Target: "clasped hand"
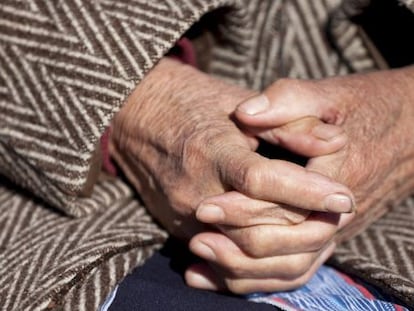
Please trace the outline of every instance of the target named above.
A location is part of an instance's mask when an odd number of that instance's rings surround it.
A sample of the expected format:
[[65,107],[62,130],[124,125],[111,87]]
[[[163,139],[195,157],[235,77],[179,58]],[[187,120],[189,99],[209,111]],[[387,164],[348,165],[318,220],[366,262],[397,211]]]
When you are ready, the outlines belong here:
[[[221,81],[171,59],[163,59],[138,86],[113,121],[110,152],[129,180],[140,194],[150,212],[170,233],[189,242],[190,249],[207,262],[189,267],[186,273],[186,281],[190,286],[214,290],[227,289],[236,293],[282,290],[299,286],[308,280],[319,266],[331,255],[335,247],[335,234],[354,218],[355,199],[350,189],[341,183],[351,185],[352,191],[367,179],[366,174],[350,182],[349,172],[355,170],[352,153],[354,146],[347,143],[348,134],[360,135],[354,124],[360,120],[348,116],[355,107],[334,99],[328,91],[337,90],[335,82],[309,82],[294,80],[281,80],[272,85],[263,95]],[[257,154],[258,137],[312,159],[304,167],[283,160],[270,160]],[[350,169],[345,175],[340,168]],[[382,160],[387,165],[391,165],[387,158]],[[354,97],[347,102],[356,102]]]

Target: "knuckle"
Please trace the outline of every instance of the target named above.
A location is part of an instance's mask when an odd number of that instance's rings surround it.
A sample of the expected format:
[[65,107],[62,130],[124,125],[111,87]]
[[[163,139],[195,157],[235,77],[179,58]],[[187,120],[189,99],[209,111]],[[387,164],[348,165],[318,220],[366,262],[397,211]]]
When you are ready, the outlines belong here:
[[235,294],[245,294],[249,293],[249,287],[243,282],[237,279],[234,279],[226,278],[225,281],[226,286],[230,292],[234,293]]
[[281,78],[283,79],[279,79],[275,84],[276,89],[277,87],[278,92],[281,96],[292,95],[296,94],[296,90],[297,91],[303,88],[303,86],[304,82],[298,79],[290,78]]
[[263,226],[255,226],[245,230],[240,246],[246,254],[253,258],[263,258],[268,256],[272,252],[272,248],[268,244],[268,239],[267,235],[266,230]]
[[309,241],[310,250],[318,250],[322,248],[330,241],[331,237],[331,235],[324,231],[320,231],[318,232],[314,232]]
[[221,264],[222,268],[224,268],[227,270],[228,274],[236,277],[240,277],[246,275],[247,271],[244,267],[244,261],[238,256],[232,256],[229,260],[224,260]]
[[171,145],[170,148],[174,150],[173,148],[178,146],[177,150],[180,150],[180,154],[177,154],[177,158],[181,157],[181,161],[184,165],[189,164],[194,165],[195,160],[200,160],[206,157],[206,151],[204,143],[209,140],[209,136],[195,129],[191,129],[186,135],[178,134],[174,137],[168,140]]
[[170,191],[167,195],[169,200],[169,203],[172,209],[173,210],[179,214],[183,216],[187,216],[193,214],[196,207],[196,203],[194,202],[197,202],[189,192],[181,190],[181,187],[177,188],[179,189],[174,189],[174,191]]
[[241,169],[242,175],[240,179],[241,184],[240,185],[241,190],[247,194],[256,194],[261,187],[262,175],[262,173],[258,164],[254,163],[249,163],[251,164],[246,164],[244,165],[245,167]]
[[265,249],[267,248],[263,247],[262,243],[258,244],[259,243],[251,243],[249,248],[243,249],[249,256],[256,259],[268,257],[267,256],[269,252]]
[[263,258],[266,257],[266,253],[262,248],[255,246],[249,248],[243,249],[246,253],[246,254],[252,258],[257,259]]
[[284,273],[289,276],[294,278],[298,278],[305,274],[309,269],[312,263],[312,259],[310,256],[306,255],[302,255],[300,256],[295,256],[288,258],[284,267],[283,268]]

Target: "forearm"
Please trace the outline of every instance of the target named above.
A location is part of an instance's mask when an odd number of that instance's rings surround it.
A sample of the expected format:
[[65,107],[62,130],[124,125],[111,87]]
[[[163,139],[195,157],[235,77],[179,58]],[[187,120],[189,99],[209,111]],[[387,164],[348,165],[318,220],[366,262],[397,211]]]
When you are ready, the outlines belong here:
[[[96,177],[95,167],[99,167],[99,157],[93,156],[99,148],[98,142],[113,116],[148,71],[167,52],[198,17],[216,6],[205,7],[197,3],[192,4],[192,10],[187,10],[187,1],[177,1],[173,4],[182,12],[182,18],[169,18],[168,28],[165,24],[165,16],[169,14],[168,5],[161,3],[157,7],[130,1],[108,5],[100,2],[80,1],[74,4],[64,1],[57,3],[51,2],[48,9],[41,7],[35,12],[26,4],[4,4],[0,9],[0,17],[5,21],[0,28],[0,61],[3,67],[0,82],[0,134],[2,153],[0,157],[0,172],[45,200],[69,214],[80,216],[92,209],[80,207],[82,196],[88,195]],[[149,36],[148,28],[158,29]],[[39,18],[48,22],[36,22]],[[16,19],[18,12],[24,12]],[[48,18],[52,10],[53,16]]]

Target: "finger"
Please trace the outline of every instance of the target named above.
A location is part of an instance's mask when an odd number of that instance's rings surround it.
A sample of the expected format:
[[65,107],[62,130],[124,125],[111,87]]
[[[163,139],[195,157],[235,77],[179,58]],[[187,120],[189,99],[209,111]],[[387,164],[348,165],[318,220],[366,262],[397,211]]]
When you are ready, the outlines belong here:
[[265,127],[270,127],[279,126],[306,116],[314,116],[320,119],[321,113],[319,106],[309,104],[309,99],[306,99],[292,91],[279,89],[279,85],[276,83],[266,89],[263,94],[250,98],[243,102],[236,108],[235,117],[244,124],[252,126]]
[[277,144],[293,152],[304,156],[311,157],[333,153],[341,149],[347,143],[347,136],[345,132],[341,127],[324,123],[320,120],[314,117],[306,117],[288,123],[282,126],[263,129],[252,129],[253,133],[270,143]]
[[[340,215],[329,213],[312,213],[307,220],[302,223],[291,226],[260,225],[248,227],[240,227],[218,226],[219,230],[227,236],[245,252],[252,257],[259,258],[283,255],[310,252],[317,251],[324,247],[329,242],[330,242],[337,232]],[[224,251],[220,249],[216,252]]]
[[332,103],[317,89],[312,81],[289,79],[282,79],[273,84],[262,94],[248,99],[237,107],[234,116],[244,125],[260,127],[272,127],[279,126],[306,116],[313,116],[329,123],[334,123],[338,121],[339,113],[334,107]]
[[216,272],[206,263],[202,261],[202,263],[193,264],[186,269],[184,276],[186,282],[188,286],[192,287],[206,290],[217,291],[221,290],[224,291],[226,287],[222,279],[220,279]]
[[[300,224],[289,226],[261,225],[243,228],[222,226],[218,226],[219,230],[225,235],[246,254],[255,258],[260,258],[284,255],[310,252],[317,251],[324,247],[328,242],[332,240],[338,229],[339,215],[335,214],[319,213],[312,213],[307,220]],[[215,236],[210,233],[202,233],[197,236],[197,240],[209,246],[213,256],[220,253],[226,253],[228,245],[223,243],[222,240],[215,240]],[[350,220],[354,214],[348,214]],[[215,243],[208,243],[211,241]]]
[[329,178],[338,179],[339,176],[346,174],[346,170],[344,173],[341,169],[343,167],[344,163],[347,158],[349,151],[349,145],[335,153],[331,154],[323,155],[311,158],[306,165],[307,169],[329,177]]
[[353,209],[353,199],[351,191],[345,186],[334,181],[318,173],[309,171],[305,168],[287,161],[277,160],[271,160],[264,157],[245,148],[236,146],[227,145],[221,148],[220,153],[217,158],[217,167],[222,181],[229,186],[250,197],[261,200],[280,203],[308,210],[321,211],[328,211],[340,213],[345,212],[351,212]]
[[198,220],[205,223],[218,224],[241,227],[247,227],[257,225],[290,225],[299,223],[305,220],[310,211],[294,207],[286,206],[265,201],[253,199],[235,191],[231,191],[206,199],[201,202],[196,210],[196,216]]
[[245,138],[248,145],[250,149],[250,150],[254,151],[258,149],[259,143],[258,138],[254,136],[250,133],[247,132],[243,134],[245,134]]
[[271,277],[270,274],[266,276],[257,278],[254,277],[246,278],[234,276],[230,276],[224,272],[222,268],[214,269],[205,263],[203,269],[191,267],[186,271],[186,280],[188,285],[197,288],[211,290],[223,289],[225,287],[232,292],[238,294],[245,294],[253,292],[267,292],[289,290],[302,286],[315,274],[318,269],[332,254],[336,246],[335,243],[331,243],[316,257],[308,269],[296,277],[290,279],[288,278],[283,278]]
[[331,256],[335,248],[335,244],[331,244],[328,248],[321,253],[321,254],[306,273],[292,280],[281,279],[277,278],[257,279],[241,279],[237,278],[233,279],[227,278],[225,281],[227,288],[232,292],[238,294],[246,294],[256,292],[268,292],[283,291],[292,290],[302,286],[306,284],[312,277],[317,271],[324,262]]
[[[220,267],[228,276],[240,278],[269,278],[294,279],[308,271],[311,266],[319,255],[321,250],[316,251],[286,255],[258,258],[251,257],[240,249],[234,242],[224,235],[219,233],[207,233],[191,240],[190,244],[190,248],[192,252],[210,262]],[[209,249],[220,249],[220,251],[212,253]],[[220,244],[219,248],[215,244]],[[322,249],[326,248],[325,244]]]
[[244,124],[252,126],[263,127],[269,127],[280,126],[287,123],[305,116],[314,116],[320,119],[321,115],[319,106],[310,105],[299,98],[294,98],[295,94],[274,94],[267,90],[263,94],[250,98],[237,107],[235,113],[236,118]]

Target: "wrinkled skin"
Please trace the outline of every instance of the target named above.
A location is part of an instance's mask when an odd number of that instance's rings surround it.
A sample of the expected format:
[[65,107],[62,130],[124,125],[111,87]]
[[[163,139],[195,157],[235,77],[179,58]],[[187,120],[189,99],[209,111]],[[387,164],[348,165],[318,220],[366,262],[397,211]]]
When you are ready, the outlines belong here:
[[[171,59],[165,58],[155,67],[137,87],[113,121],[110,148],[110,152],[129,180],[136,188],[152,215],[172,234],[183,239],[190,239],[196,233],[213,228],[198,221],[195,216],[195,210],[199,203],[206,198],[233,190],[238,194],[264,201],[260,203],[272,207],[272,223],[289,224],[302,222],[308,214],[309,209],[325,210],[324,199],[331,194],[342,194],[351,199],[352,195],[348,188],[322,175],[310,171],[300,166],[284,161],[267,159],[254,152],[257,146],[257,139],[241,131],[231,119],[231,115],[239,103],[256,94],[253,92],[218,80]],[[316,118],[305,118],[301,116],[279,131],[278,135],[284,138],[286,147],[309,156],[334,152],[345,144],[346,136],[340,128],[325,124]],[[331,132],[328,139],[322,139],[312,133],[317,128]]]
[[[330,213],[313,212],[303,223],[290,226],[270,225],[263,220],[268,212],[265,208],[260,211],[251,200],[245,200],[243,206],[234,203],[232,192],[205,199],[196,211],[198,219],[218,228],[220,232],[204,232],[195,236],[189,244],[193,252],[206,259],[209,264],[196,265],[187,270],[186,277],[187,283],[195,287],[213,290],[226,289],[238,293],[283,290],[297,287],[307,282],[316,270],[331,254],[336,244],[360,231],[386,211],[386,209],[412,193],[414,188],[414,137],[411,129],[414,121],[414,67],[408,67],[404,69],[343,77],[330,78],[316,81],[280,80],[266,90],[267,104],[261,106],[261,112],[244,103],[237,108],[235,116],[245,130],[272,143],[280,143],[275,134],[280,126],[303,114],[316,117],[329,123],[341,126],[349,138],[345,147],[331,154],[313,157],[307,164],[307,169],[326,175],[350,187],[355,196],[357,213],[337,215]],[[220,217],[213,217],[203,211],[208,204],[220,206],[223,212]],[[249,209],[255,209],[255,216],[249,215]],[[242,219],[248,218],[250,225],[246,226]],[[239,220],[235,221],[233,215],[238,215]]]

